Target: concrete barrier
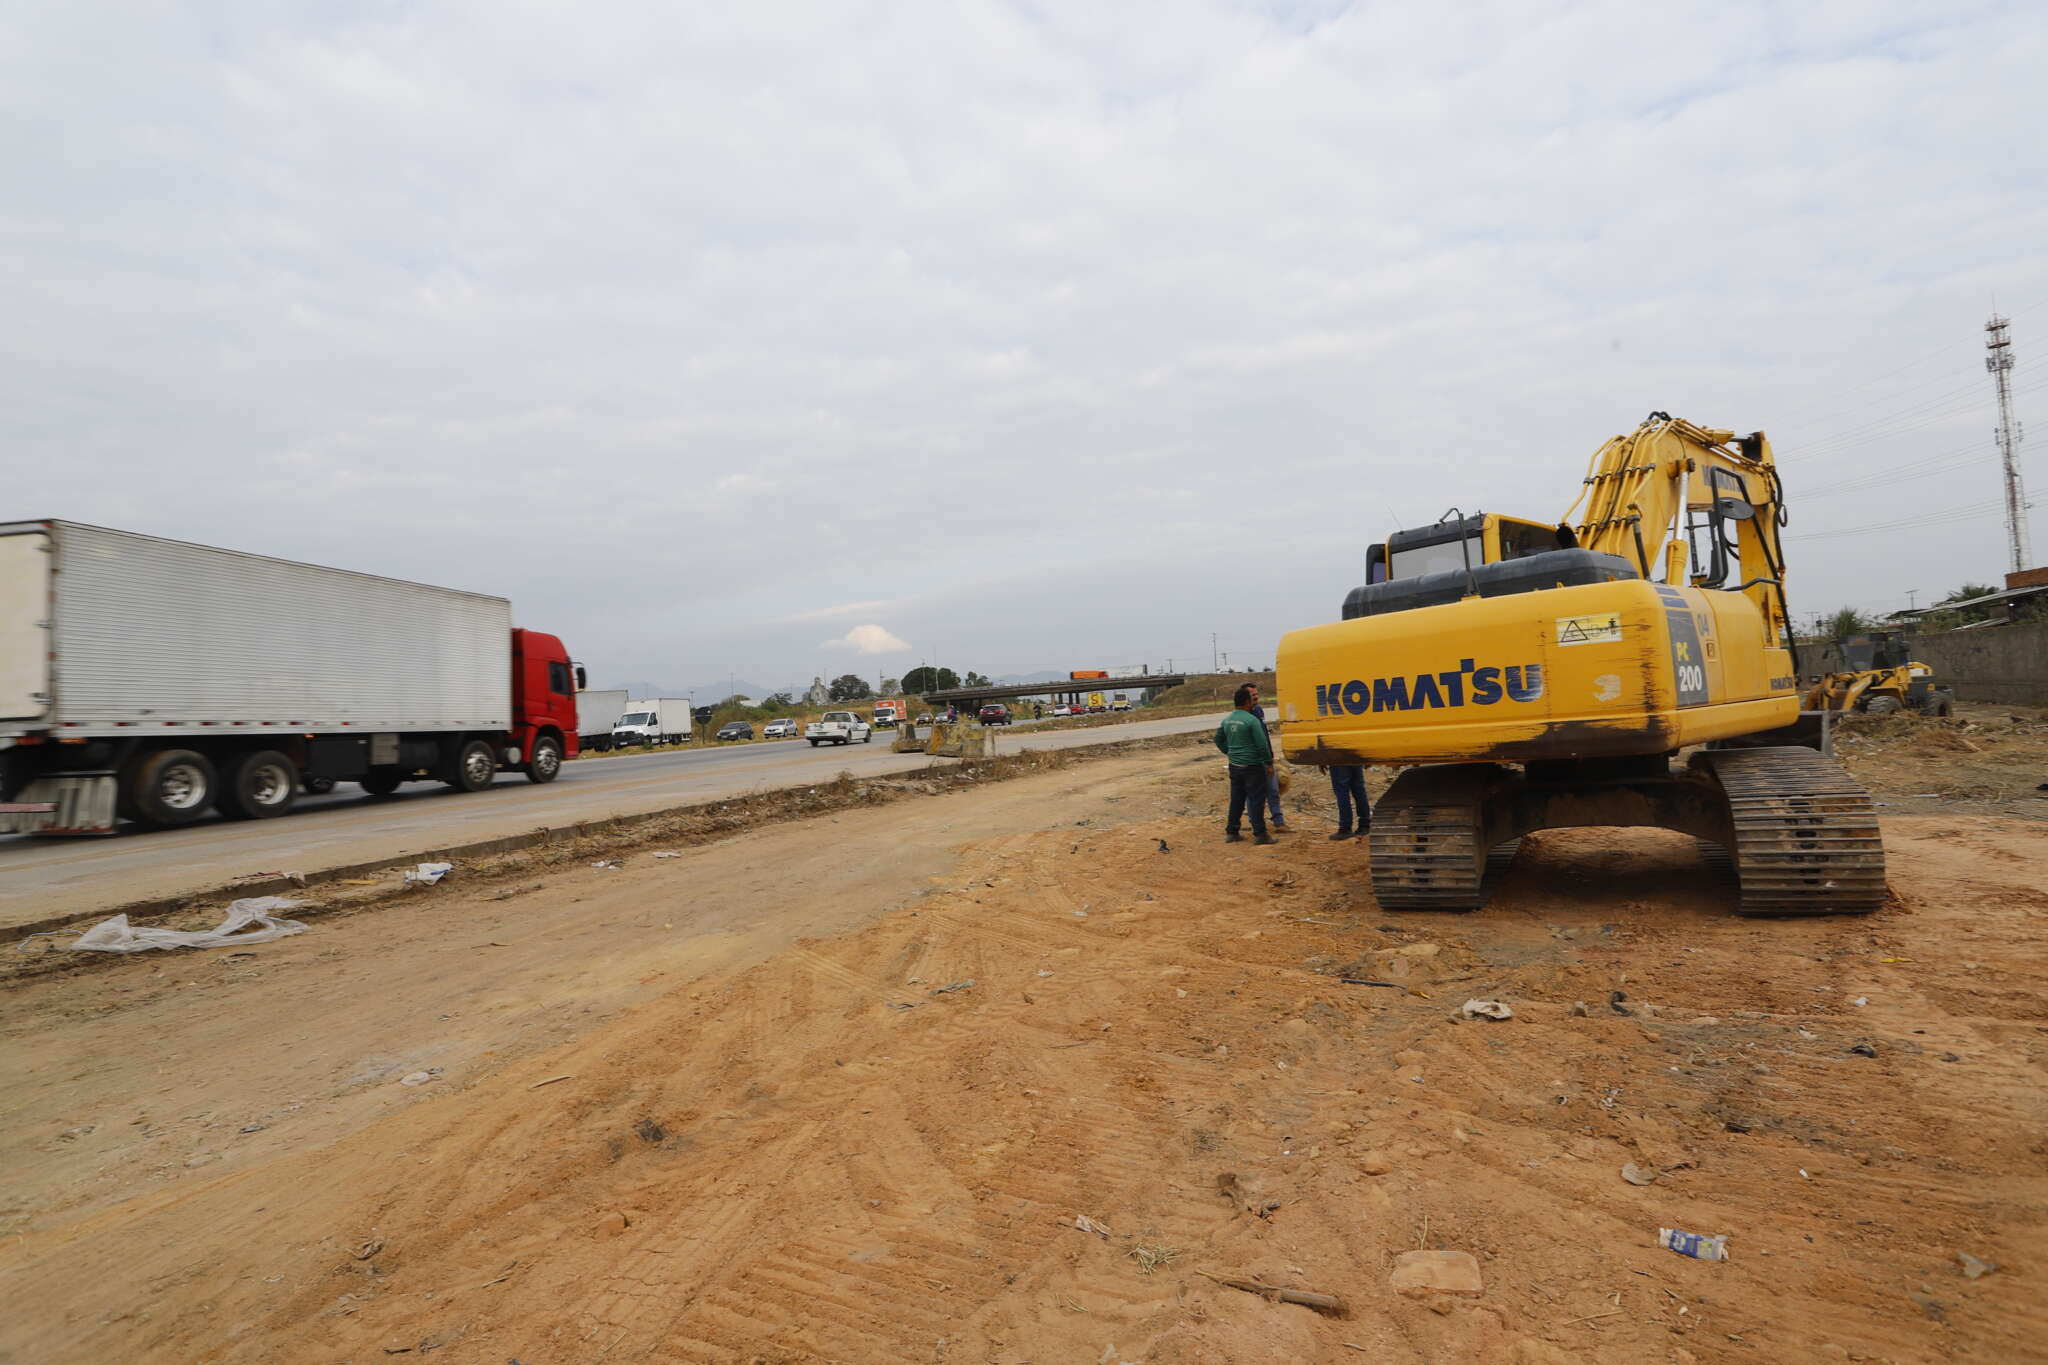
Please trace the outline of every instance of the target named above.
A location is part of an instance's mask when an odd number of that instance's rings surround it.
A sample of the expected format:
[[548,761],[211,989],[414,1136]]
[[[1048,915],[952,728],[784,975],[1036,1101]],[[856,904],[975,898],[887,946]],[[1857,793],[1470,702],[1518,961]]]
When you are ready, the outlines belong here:
[[930,756],[973,759],[991,757],[994,752],[994,731],[965,722],[952,723],[937,723],[933,725],[931,737],[924,746],[924,752]]

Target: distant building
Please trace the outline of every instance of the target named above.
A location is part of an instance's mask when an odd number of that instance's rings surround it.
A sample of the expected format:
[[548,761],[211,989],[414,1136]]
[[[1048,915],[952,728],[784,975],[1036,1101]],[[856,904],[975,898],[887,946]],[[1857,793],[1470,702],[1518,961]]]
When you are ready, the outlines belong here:
[[828,687],[820,677],[814,677],[813,683],[805,694],[804,701],[807,706],[818,707],[826,705],[830,700]]
[[2012,624],[2021,619],[2022,608],[2031,606],[2048,595],[2048,567],[2038,567],[2006,573],[2004,590],[1958,601],[1939,603],[1926,608],[1910,609],[1893,613],[1893,619],[1915,621],[1927,615],[1982,607],[1987,613],[1977,620],[1967,622],[1956,629],[1978,629]]

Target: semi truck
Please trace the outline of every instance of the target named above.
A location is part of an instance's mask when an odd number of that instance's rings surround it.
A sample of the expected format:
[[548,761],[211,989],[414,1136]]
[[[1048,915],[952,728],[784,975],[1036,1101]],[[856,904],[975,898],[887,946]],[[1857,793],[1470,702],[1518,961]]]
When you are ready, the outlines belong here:
[[650,699],[629,703],[626,712],[617,718],[611,732],[612,744],[620,746],[635,744],[650,745],[688,743],[693,739],[693,711],[690,699]]
[[155,828],[188,825],[215,811],[229,819],[268,818],[288,813],[302,789],[351,780],[376,797],[411,781],[439,781],[469,793],[490,786],[500,770],[520,771],[537,784],[551,781],[578,750],[576,689],[584,674],[554,635],[514,627],[507,599],[54,519],[0,523],[0,833],[111,835],[122,818]]
[[624,689],[580,690],[577,694],[577,726],[580,747],[584,750],[603,751],[611,747],[614,726],[629,708],[629,692]]

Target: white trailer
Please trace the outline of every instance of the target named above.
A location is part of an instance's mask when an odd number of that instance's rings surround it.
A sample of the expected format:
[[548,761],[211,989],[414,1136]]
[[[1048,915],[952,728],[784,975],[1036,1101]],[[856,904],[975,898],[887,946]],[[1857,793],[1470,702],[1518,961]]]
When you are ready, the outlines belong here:
[[615,745],[643,744],[650,745],[690,743],[693,737],[692,703],[689,699],[665,698],[631,702],[613,727],[612,740]]
[[626,689],[586,690],[577,692],[578,732],[582,749],[602,751],[611,747],[614,726],[630,708],[629,693]]
[[513,628],[509,602],[500,598],[50,519],[0,524],[0,832],[111,833],[117,812],[147,824],[181,826],[215,810],[233,819],[283,814],[304,785],[350,780],[381,796],[409,780],[432,778],[472,792],[490,784],[500,767],[521,767],[536,781],[552,780],[575,743],[574,667],[556,637]]

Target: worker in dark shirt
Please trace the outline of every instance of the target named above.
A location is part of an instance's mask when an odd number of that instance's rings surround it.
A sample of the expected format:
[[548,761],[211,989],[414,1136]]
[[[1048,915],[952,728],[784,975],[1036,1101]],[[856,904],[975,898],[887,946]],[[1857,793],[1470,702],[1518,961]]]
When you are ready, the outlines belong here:
[[1219,726],[1213,741],[1226,756],[1231,787],[1226,829],[1226,842],[1242,842],[1241,819],[1248,808],[1256,844],[1276,844],[1268,832],[1264,820],[1267,785],[1273,771],[1273,753],[1263,722],[1252,714],[1254,689],[1245,684],[1236,690],[1233,710]]

